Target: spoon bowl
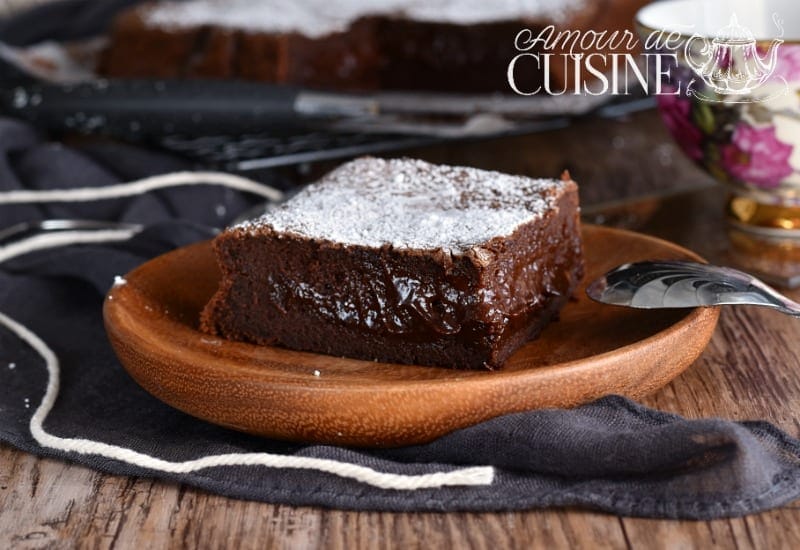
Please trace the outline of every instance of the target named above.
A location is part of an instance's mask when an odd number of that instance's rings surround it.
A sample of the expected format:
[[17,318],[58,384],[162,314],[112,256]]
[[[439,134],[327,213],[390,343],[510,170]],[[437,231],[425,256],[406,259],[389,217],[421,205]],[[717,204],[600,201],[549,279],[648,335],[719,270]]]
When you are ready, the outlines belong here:
[[800,316],[800,304],[789,299],[751,275],[731,268],[681,260],[647,261],[625,264],[610,271],[590,284],[586,291],[588,296],[597,302],[642,309],[687,308],[728,305],[752,305],[772,308],[789,315]]

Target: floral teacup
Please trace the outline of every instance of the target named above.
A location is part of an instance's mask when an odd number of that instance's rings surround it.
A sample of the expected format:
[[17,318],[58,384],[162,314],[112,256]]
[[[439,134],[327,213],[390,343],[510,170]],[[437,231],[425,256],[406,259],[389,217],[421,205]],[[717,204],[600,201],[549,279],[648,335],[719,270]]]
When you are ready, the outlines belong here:
[[729,213],[735,222],[758,233],[800,236],[800,39],[800,13],[795,0],[669,0],[650,4],[637,14],[637,26],[647,53],[661,58],[657,96],[659,110],[669,131],[688,156],[719,180],[730,185],[735,194],[729,205]]

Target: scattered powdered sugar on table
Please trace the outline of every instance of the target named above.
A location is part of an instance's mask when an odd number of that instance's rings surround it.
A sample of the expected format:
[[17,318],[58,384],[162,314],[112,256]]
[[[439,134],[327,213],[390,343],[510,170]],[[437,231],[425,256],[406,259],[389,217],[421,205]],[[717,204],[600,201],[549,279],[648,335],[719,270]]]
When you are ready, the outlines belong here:
[[317,37],[345,29],[351,23],[364,15],[395,15],[419,21],[473,24],[481,22],[526,19],[545,19],[554,23],[565,23],[568,16],[586,5],[587,0],[445,0],[432,2],[428,0],[338,0],[334,2],[327,0],[195,0],[184,2],[166,2],[155,6],[144,15],[149,24],[165,27],[184,27],[209,25],[263,32],[299,32],[311,37]]
[[462,253],[495,237],[510,235],[522,224],[536,219],[552,208],[564,185],[560,180],[535,179],[464,167],[434,165],[420,160],[404,159],[385,160],[367,157],[348,162],[303,190],[290,200],[259,218],[241,223],[234,227],[254,234],[267,226],[275,231],[297,234],[308,238],[369,247],[390,246],[423,250],[444,249],[454,253]]

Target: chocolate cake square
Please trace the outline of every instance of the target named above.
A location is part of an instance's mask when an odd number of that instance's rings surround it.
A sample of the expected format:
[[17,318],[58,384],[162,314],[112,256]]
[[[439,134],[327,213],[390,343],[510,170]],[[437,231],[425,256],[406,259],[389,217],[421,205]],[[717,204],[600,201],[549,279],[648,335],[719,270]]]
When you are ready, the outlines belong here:
[[583,274],[577,186],[566,174],[561,180],[533,179],[471,168],[435,165],[418,160],[361,158],[343,165],[258,219],[229,228],[213,241],[222,276],[220,287],[202,313],[201,330],[224,338],[327,354],[387,362],[475,369],[500,367],[513,352],[541,331],[570,297]]

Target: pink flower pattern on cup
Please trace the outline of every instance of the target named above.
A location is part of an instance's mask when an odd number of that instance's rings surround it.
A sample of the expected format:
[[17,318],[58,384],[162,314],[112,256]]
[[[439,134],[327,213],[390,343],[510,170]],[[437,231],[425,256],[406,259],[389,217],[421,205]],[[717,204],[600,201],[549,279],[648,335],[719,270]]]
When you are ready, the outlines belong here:
[[722,167],[732,176],[740,181],[768,189],[778,187],[783,179],[791,174],[793,170],[789,163],[789,158],[792,153],[793,147],[778,140],[773,126],[766,126],[760,129],[740,121],[734,131],[730,143],[722,147],[721,152]]
[[[778,47],[777,58],[775,68],[768,80],[773,82],[783,78],[787,83],[800,81],[800,46],[792,44],[783,44]],[[758,50],[759,54],[763,54],[767,50],[763,47],[759,46]]]
[[662,119],[674,138],[690,158],[698,162],[703,159],[702,141],[702,131],[693,124],[691,117],[691,102],[688,98],[677,95],[672,95],[668,92],[662,95],[657,96],[657,103]]
[[[800,118],[800,107],[794,107],[774,87],[767,92],[766,99],[757,97],[751,102],[737,98],[729,102],[719,95],[720,101],[707,100],[717,94],[705,86],[683,59],[679,58],[678,63],[665,78],[661,93],[656,98],[660,114],[669,132],[687,155],[717,178],[745,190],[771,191],[782,201],[800,206],[798,177],[800,173],[789,162],[795,147],[800,147],[800,141],[784,142],[777,138],[775,117],[793,113]],[[800,94],[800,44],[784,43],[777,46],[776,66],[766,84],[788,83],[786,94]],[[686,93],[689,82],[697,89],[700,93]],[[764,54],[763,47],[759,46],[759,56]],[[672,95],[676,89],[680,94]]]

